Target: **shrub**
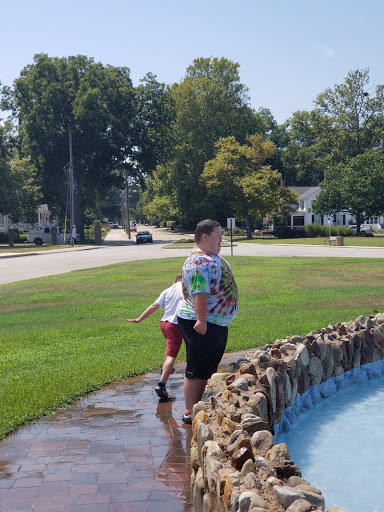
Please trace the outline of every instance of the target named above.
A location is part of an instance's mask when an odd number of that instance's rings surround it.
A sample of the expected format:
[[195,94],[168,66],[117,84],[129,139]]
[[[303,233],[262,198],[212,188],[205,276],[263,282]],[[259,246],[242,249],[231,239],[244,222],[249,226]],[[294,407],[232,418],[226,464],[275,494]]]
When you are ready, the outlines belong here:
[[312,238],[317,237],[328,236],[329,232],[327,226],[323,226],[318,224],[310,224],[305,227],[306,232],[306,236]]
[[272,233],[276,237],[281,239],[286,238],[295,238],[300,235],[296,235],[296,230],[293,230],[289,227],[282,226],[280,227],[276,227]]

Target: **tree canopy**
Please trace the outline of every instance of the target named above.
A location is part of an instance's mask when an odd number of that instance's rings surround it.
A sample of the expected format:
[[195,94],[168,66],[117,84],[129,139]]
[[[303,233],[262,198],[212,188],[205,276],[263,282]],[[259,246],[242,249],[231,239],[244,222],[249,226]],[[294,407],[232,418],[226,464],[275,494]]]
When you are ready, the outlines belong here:
[[201,58],[196,60],[188,67],[185,78],[178,84],[174,84],[171,89],[171,95],[175,111],[175,119],[172,125],[172,139],[174,146],[168,162],[154,172],[155,193],[147,209],[156,212],[156,204],[164,206],[164,202],[155,197],[159,187],[156,183],[162,181],[162,189],[170,210],[177,213],[181,221],[186,225],[194,225],[203,215],[218,218],[225,216],[223,205],[207,196],[207,192],[200,185],[199,178],[203,172],[205,163],[215,156],[215,145],[221,137],[233,136],[241,142],[245,142],[247,135],[254,133],[264,133],[267,129],[267,122],[250,107],[246,88],[240,81],[238,64],[223,58]]
[[272,170],[270,165],[264,165],[265,161],[273,156],[274,150],[274,144],[269,141],[265,141],[261,135],[255,135],[247,137],[247,144],[242,145],[233,137],[221,138],[216,145],[217,151],[216,156],[205,164],[204,172],[201,177],[201,181],[212,195],[221,196],[223,202],[229,204],[234,216],[245,221],[248,239],[251,237],[250,214],[263,217],[273,213],[286,213],[293,210],[292,205],[297,203],[297,197],[295,193],[281,185],[281,175],[277,170]]
[[312,202],[313,210],[320,215],[331,214],[346,211],[355,217],[357,226],[357,232],[360,233],[360,224],[371,217],[383,215],[384,211],[384,155],[376,151],[368,151],[350,159],[345,163],[341,163],[328,168],[325,175],[325,179],[321,184],[321,190],[316,200]]

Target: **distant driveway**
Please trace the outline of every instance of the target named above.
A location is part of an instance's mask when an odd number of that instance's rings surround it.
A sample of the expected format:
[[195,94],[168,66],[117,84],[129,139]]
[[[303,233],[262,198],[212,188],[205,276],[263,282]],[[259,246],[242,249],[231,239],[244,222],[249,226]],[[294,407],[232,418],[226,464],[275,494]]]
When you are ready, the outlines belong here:
[[[160,229],[149,228],[154,237],[154,243],[137,246],[134,242],[134,238],[129,242],[123,230],[112,230],[102,246],[78,248],[64,248],[52,251],[45,251],[12,256],[11,254],[0,255],[0,284],[5,284],[17,281],[64,273],[79,269],[94,268],[116,263],[139,260],[175,257],[185,257],[190,253],[190,248],[182,248],[175,245],[174,249],[164,249],[163,245],[169,244],[172,240],[193,235],[179,235]],[[384,258],[384,248],[348,247],[323,246],[250,244],[242,243],[233,247],[233,254],[243,256],[272,257],[334,257],[357,258]],[[230,256],[231,252],[230,247],[223,247],[221,254],[225,257]]]

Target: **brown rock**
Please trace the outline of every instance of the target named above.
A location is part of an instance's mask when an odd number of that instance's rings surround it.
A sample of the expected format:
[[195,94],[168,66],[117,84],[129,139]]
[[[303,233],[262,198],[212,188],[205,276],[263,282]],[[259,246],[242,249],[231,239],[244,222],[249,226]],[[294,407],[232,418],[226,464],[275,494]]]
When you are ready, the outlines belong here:
[[230,435],[237,429],[237,426],[235,422],[234,422],[230,419],[226,417],[224,417],[222,421],[221,427],[222,433]]
[[232,395],[231,391],[230,391],[227,389],[225,389],[222,394],[223,399],[226,400],[230,401],[231,400],[233,395]]
[[280,359],[282,356],[280,350],[277,348],[275,347],[271,349],[271,356],[275,358]]
[[227,508],[229,511],[231,508],[231,504],[232,486],[232,481],[230,477],[228,476],[226,479],[224,489],[224,501]]
[[242,467],[246,460],[251,459],[254,461],[254,457],[252,452],[247,448],[244,447],[237,450],[236,449],[231,458],[231,465],[237,470],[241,471]]
[[294,475],[301,476],[301,472],[297,465],[291,460],[287,445],[285,443],[281,443],[272,447],[267,454],[265,458],[269,461],[271,466],[276,470],[277,477],[282,478],[288,478]]
[[225,378],[225,382],[227,386],[231,384],[235,381],[236,377],[236,375],[234,374],[232,374],[230,375]]
[[246,448],[252,453],[253,453],[253,449],[252,445],[251,440],[250,438],[244,438],[240,440],[239,440],[236,446],[235,451],[240,449],[241,448]]
[[254,364],[250,363],[243,363],[240,368],[240,374],[249,374],[253,375],[257,377],[257,373]]
[[200,420],[203,424],[204,423],[206,422],[208,418],[208,414],[203,410],[201,410],[194,416],[192,429],[193,431],[193,436],[196,441],[197,437],[197,423],[200,418]]
[[374,334],[373,332],[374,338],[374,344],[379,351],[381,352],[379,353],[384,353],[384,332],[381,324],[379,327],[374,328]]

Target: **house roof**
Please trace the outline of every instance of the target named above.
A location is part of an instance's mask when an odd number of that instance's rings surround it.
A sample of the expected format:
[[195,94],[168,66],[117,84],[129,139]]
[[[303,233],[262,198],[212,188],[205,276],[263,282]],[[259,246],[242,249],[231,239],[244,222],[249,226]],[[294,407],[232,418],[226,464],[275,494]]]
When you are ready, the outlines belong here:
[[308,187],[294,186],[290,186],[289,189],[299,194],[300,194],[299,200],[300,199],[302,200],[309,196],[317,193],[320,191],[320,187]]

